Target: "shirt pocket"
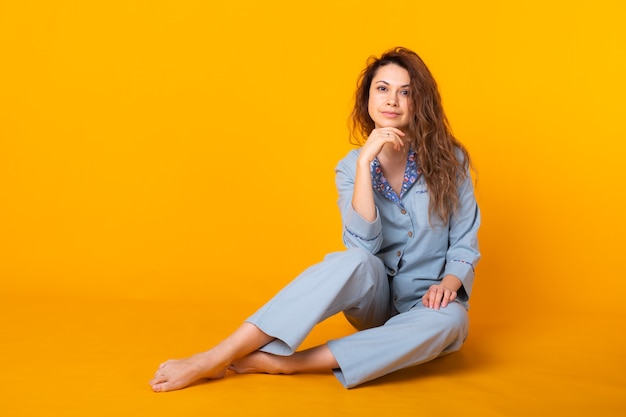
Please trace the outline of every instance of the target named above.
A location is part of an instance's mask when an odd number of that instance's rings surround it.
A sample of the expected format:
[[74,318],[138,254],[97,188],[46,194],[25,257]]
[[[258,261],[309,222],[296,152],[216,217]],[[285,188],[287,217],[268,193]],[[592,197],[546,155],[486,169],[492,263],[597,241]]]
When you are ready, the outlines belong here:
[[414,213],[415,217],[416,226],[421,229],[434,229],[441,228],[445,226],[443,222],[438,215],[434,214],[429,217],[429,211],[430,195],[425,183],[416,183],[414,187],[411,189],[409,202],[413,213]]

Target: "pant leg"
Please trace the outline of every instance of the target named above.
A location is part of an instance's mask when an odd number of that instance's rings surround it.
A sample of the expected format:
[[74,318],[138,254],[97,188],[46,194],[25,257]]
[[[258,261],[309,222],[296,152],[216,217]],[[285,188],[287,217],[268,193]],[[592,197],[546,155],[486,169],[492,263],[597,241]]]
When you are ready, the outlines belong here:
[[348,311],[351,318],[361,326],[373,327],[383,324],[390,316],[393,305],[389,291],[389,283],[383,263],[380,259],[361,249],[351,249],[346,251],[328,254],[322,262],[307,269],[246,321],[255,325],[265,333],[276,338],[260,350],[279,355],[292,355],[316,324],[341,311]]
[[394,371],[423,363],[445,354],[458,350],[467,336],[469,322],[466,308],[460,303],[456,301],[439,310],[428,309],[420,303],[408,312],[397,314],[380,327],[364,330],[340,339],[329,341],[328,345],[340,367],[334,374],[346,388],[351,388],[365,382],[385,375]]

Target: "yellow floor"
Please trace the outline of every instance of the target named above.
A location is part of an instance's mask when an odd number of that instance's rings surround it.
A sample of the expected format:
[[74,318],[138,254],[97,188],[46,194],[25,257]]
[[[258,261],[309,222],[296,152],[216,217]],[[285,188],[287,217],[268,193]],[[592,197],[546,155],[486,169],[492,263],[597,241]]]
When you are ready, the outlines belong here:
[[[0,17],[0,417],[251,416],[462,416],[626,416],[626,281],[619,272],[626,234],[625,193],[626,2],[622,0],[432,1],[319,0],[300,5],[292,1],[1,0]],[[175,393],[153,394],[147,384],[158,364],[167,358],[186,356],[218,342],[297,273],[331,251],[343,249],[333,169],[350,148],[346,123],[356,79],[367,57],[396,45],[414,48],[434,71],[454,133],[470,149],[476,170],[476,192],[483,219],[479,238],[482,255],[472,295],[470,338],[460,352],[349,391],[343,388],[330,373],[289,376],[245,375],[202,384]],[[306,342],[310,346],[352,331],[340,316],[318,327]]]
[[[626,407],[624,314],[570,312],[566,317],[533,315],[523,322],[508,322],[501,317],[472,322],[470,339],[460,352],[413,369],[402,371],[352,390],[345,390],[331,374],[284,376],[256,375],[229,375],[223,380],[199,384],[182,391],[162,394],[152,394],[147,383],[158,363],[170,357],[184,356],[211,345],[236,326],[248,313],[235,314],[225,300],[222,304],[196,300],[139,300],[77,296],[5,294],[2,304],[2,329],[0,340],[3,362],[0,368],[0,416],[167,416],[176,415],[253,416],[296,415],[354,416],[409,415],[460,415],[468,411],[477,416],[566,416],[583,415],[622,416]],[[304,344],[311,345],[351,331],[342,318],[336,317],[318,327]],[[253,306],[245,304],[242,309],[252,311]]]

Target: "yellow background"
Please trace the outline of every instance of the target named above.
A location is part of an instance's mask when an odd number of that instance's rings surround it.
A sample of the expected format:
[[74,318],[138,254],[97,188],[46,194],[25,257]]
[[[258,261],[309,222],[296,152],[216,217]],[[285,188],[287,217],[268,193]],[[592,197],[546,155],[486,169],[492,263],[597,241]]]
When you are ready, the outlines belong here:
[[[458,411],[484,404],[481,415],[527,415],[540,407],[553,413],[598,409],[609,414],[623,410],[626,368],[623,299],[626,285],[620,265],[626,232],[624,190],[626,65],[625,6],[621,0],[580,1],[407,1],[215,2],[195,0],[0,1],[0,264],[2,329],[0,347],[12,365],[0,371],[0,412],[5,415],[58,415],[110,415],[123,406],[152,413],[199,409],[214,390],[205,385],[168,396],[152,396],[145,385],[156,364],[170,355],[186,355],[217,341],[305,267],[342,248],[333,167],[349,149],[347,124],[356,78],[367,57],[399,44],[419,52],[436,76],[455,135],[469,147],[477,170],[477,196],[484,216],[480,237],[483,259],[478,267],[471,312],[473,330],[466,351],[425,367],[431,378],[403,379],[358,391],[344,391],[327,375],[302,379],[308,389],[331,397],[328,407],[380,412],[367,401],[391,401],[398,410],[440,410],[446,394],[462,398]],[[274,390],[299,390],[297,379],[249,376],[250,387],[275,383]],[[319,342],[350,330],[337,320],[320,329]],[[222,396],[242,395],[233,377],[224,381]],[[438,364],[453,378],[440,380]],[[120,376],[115,367],[133,370]],[[412,384],[423,384],[417,397]]]

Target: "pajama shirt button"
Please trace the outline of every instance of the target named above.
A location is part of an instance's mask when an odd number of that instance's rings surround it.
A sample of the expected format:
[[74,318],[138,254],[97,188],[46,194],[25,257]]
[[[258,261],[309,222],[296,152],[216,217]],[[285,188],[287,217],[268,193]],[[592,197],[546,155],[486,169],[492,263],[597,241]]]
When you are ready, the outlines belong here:
[[408,233],[409,238],[410,237],[414,236],[413,235],[413,234],[410,230]]
[[402,252],[401,254],[401,251],[397,251],[397,253],[396,253],[398,257],[401,256]]
[[405,209],[402,209],[401,211],[401,215],[402,213],[403,215],[407,213]]

